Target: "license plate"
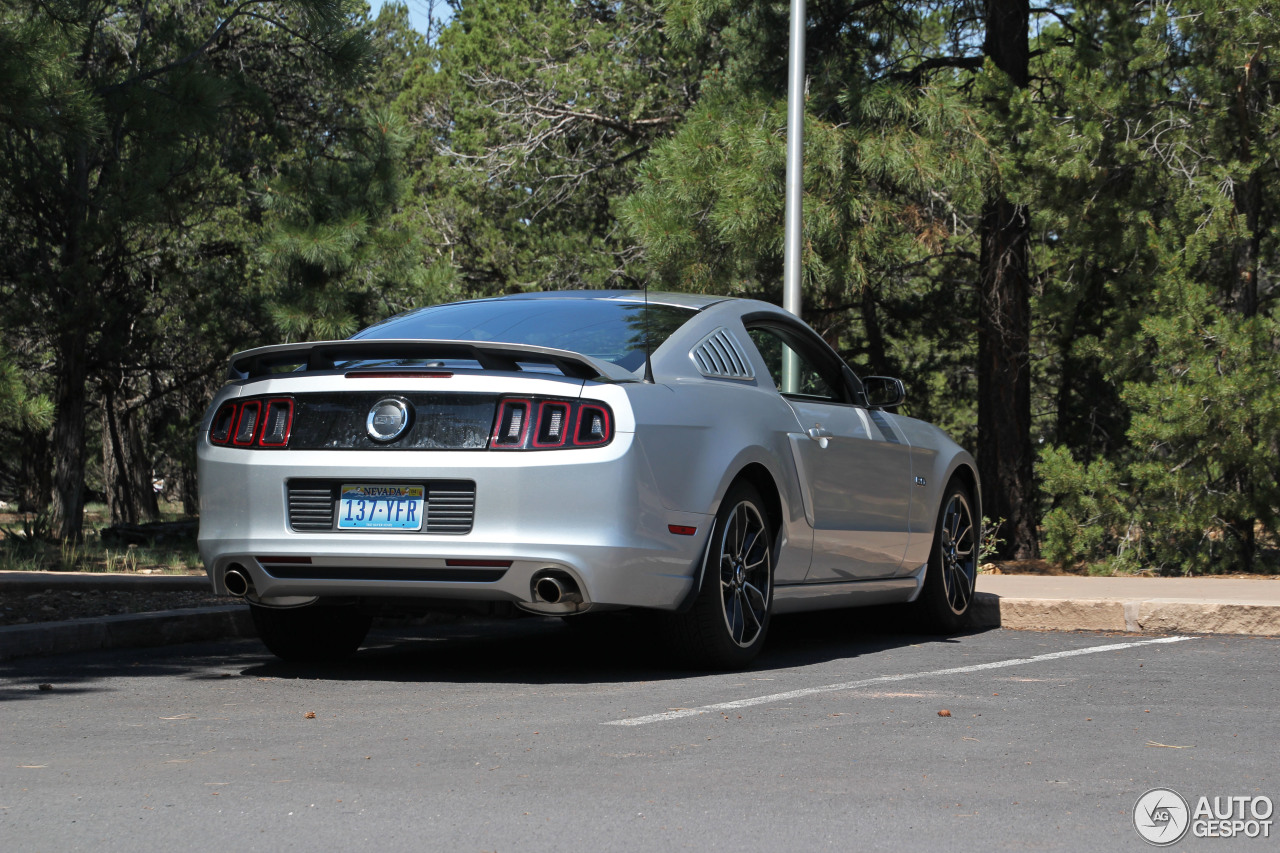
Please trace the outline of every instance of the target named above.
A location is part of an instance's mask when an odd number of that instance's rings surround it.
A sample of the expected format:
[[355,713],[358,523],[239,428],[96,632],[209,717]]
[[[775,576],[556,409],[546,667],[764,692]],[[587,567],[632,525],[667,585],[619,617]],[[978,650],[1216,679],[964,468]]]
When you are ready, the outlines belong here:
[[421,530],[426,503],[424,487],[415,485],[344,484],[341,488],[339,507],[338,529],[375,530],[391,529],[400,530]]

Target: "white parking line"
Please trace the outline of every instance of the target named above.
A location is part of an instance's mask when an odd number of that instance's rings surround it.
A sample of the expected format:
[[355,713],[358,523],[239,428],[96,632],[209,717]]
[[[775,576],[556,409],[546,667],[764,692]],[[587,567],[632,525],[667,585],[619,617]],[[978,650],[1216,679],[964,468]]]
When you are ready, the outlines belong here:
[[1175,643],[1196,638],[1185,635],[1155,639],[1090,647],[1049,653],[1027,658],[1019,658],[946,669],[905,674],[890,675],[760,696],[690,708],[683,708],[645,716],[605,722],[603,725],[638,726],[720,711],[793,700],[818,694],[844,691],[891,682],[897,682],[920,678],[958,674],[1016,666],[1071,657],[1159,644]]

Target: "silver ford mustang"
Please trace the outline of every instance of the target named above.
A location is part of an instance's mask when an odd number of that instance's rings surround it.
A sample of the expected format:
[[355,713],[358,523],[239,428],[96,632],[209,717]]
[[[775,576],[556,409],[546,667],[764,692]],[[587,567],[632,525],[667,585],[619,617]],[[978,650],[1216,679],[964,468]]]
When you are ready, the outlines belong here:
[[635,607],[691,663],[720,667],[745,666],[761,649],[774,613],[909,601],[938,631],[958,628],[973,596],[980,531],[979,489],[974,459],[937,428],[890,412],[904,400],[902,382],[882,377],[859,378],[812,329],[774,305],[751,300],[627,291],[529,294],[440,305],[396,316],[344,340],[263,347],[232,357],[228,382],[213,400],[199,433],[200,551],[215,590],[248,599],[257,631],[272,653],[289,660],[329,660],[357,650],[375,613],[426,610],[463,602],[497,604],[576,620],[589,613]]

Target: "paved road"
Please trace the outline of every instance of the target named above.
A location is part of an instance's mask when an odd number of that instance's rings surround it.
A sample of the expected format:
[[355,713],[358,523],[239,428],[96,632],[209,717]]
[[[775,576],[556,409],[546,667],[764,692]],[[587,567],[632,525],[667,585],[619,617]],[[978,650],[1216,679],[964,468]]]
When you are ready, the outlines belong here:
[[[342,666],[300,669],[280,665],[249,641],[32,659],[0,667],[0,837],[4,850],[434,850],[445,851],[672,850],[1144,850],[1131,822],[1134,802],[1147,789],[1167,785],[1187,797],[1265,795],[1280,802],[1280,697],[1275,676],[1280,640],[1242,637],[1154,641],[1148,636],[991,631],[943,640],[896,633],[856,612],[777,620],[767,654],[752,672],[714,675],[673,671],[638,651],[645,639],[627,630],[604,636],[584,635],[555,621],[531,620],[385,632],[375,639],[401,641],[365,650]],[[1279,831],[1270,840],[1186,838],[1174,850],[1275,850]]]

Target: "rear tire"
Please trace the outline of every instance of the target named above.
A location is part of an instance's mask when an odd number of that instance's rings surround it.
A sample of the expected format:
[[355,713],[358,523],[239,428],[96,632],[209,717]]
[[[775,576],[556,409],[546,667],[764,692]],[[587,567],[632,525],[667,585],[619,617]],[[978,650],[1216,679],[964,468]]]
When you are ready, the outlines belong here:
[[711,546],[702,583],[692,608],[687,612],[669,617],[667,633],[678,655],[689,664],[725,669],[740,668],[751,662],[762,649],[770,622],[773,586],[773,535],[765,505],[757,490],[747,482],[741,481],[730,487],[716,516],[711,535]]
[[938,633],[953,633],[966,627],[966,617],[975,593],[980,530],[973,513],[973,501],[968,488],[954,479],[948,486],[940,507],[923,589],[915,606],[926,629]]
[[334,661],[348,656],[357,650],[365,638],[371,625],[372,617],[361,613],[354,605],[313,604],[304,607],[285,609],[264,607],[250,603],[251,616],[260,639],[273,654],[286,661],[295,663]]

